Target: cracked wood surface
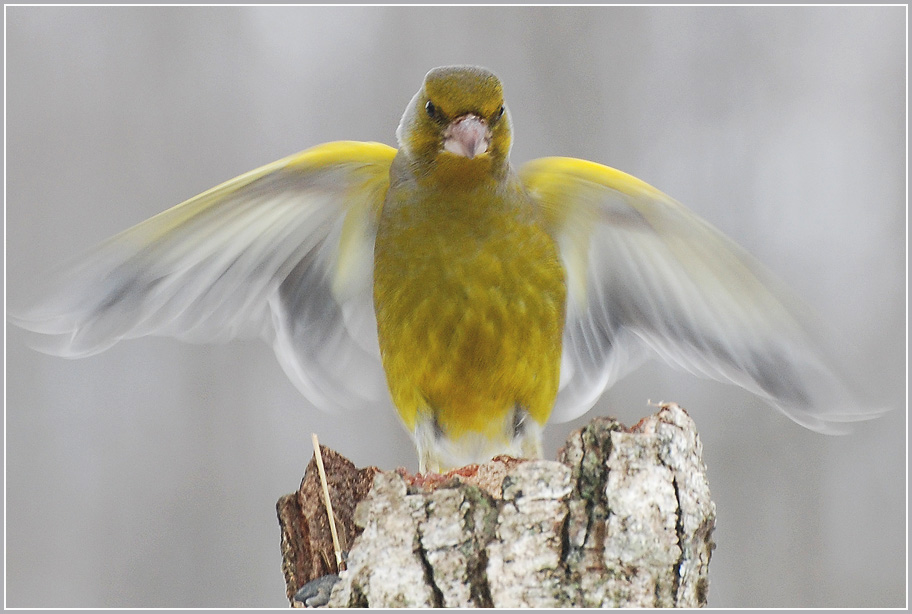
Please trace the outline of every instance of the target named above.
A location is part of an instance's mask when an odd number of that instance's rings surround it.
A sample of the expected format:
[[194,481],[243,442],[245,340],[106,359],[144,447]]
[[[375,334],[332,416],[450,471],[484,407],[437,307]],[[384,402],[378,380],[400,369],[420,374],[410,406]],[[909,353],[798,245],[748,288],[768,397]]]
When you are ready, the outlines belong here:
[[[346,566],[330,595],[330,607],[648,607],[667,606],[690,607],[706,605],[715,509],[710,497],[699,437],[688,414],[676,404],[663,404],[661,410],[629,429],[610,418],[598,418],[570,436],[556,461],[525,461],[501,457],[484,465],[465,468],[443,476],[411,476],[401,472],[381,472],[371,467],[368,496],[332,491],[334,508],[338,498],[350,521],[342,530],[351,547]],[[309,569],[295,575],[288,572],[306,568],[293,560],[299,552],[324,552],[326,543],[302,547],[294,544],[316,532],[301,531],[299,525],[318,522],[302,514],[282,514],[282,501],[300,502],[316,495],[300,492],[279,500],[284,564],[290,600],[299,586],[329,570]],[[365,489],[365,479],[351,481],[356,468],[341,464],[347,479]],[[324,515],[318,506],[312,504],[309,514]]]

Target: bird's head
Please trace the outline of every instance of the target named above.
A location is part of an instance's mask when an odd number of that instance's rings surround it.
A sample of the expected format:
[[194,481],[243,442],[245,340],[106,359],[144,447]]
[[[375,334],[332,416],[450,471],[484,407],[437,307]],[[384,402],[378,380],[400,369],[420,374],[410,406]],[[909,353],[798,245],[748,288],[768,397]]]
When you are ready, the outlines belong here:
[[400,148],[423,174],[432,168],[446,172],[494,172],[506,168],[511,142],[511,124],[500,81],[494,74],[483,68],[468,66],[451,66],[433,69],[426,76],[423,84],[406,109],[397,131]]

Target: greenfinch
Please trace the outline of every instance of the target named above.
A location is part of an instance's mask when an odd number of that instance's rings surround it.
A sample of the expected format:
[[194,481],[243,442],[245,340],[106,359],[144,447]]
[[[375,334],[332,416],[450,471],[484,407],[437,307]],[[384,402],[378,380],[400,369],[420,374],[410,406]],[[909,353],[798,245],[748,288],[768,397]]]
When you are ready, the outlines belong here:
[[104,242],[72,265],[42,301],[11,320],[21,327],[51,336],[49,351],[72,358],[97,353],[126,338],[155,334],[202,342],[257,335],[269,342],[288,377],[313,404],[326,409],[355,407],[390,398],[417,447],[421,471],[441,471],[502,455],[541,457],[542,428],[549,419],[568,420],[587,412],[606,388],[650,355],[695,374],[741,385],[806,427],[825,432],[873,415],[854,404],[822,348],[806,310],[742,249],[674,200],[631,175],[591,162],[567,158],[538,158],[515,170],[509,161],[513,130],[500,79],[484,68],[459,66],[431,70],[407,107],[397,131],[398,150],[379,143],[337,142],[320,145],[225,182]]

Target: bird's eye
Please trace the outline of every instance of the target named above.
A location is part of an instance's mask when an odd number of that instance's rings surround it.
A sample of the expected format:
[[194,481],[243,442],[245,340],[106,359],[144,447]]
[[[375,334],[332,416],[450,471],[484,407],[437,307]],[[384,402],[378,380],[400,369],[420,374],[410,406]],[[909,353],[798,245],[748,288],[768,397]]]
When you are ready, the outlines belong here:
[[438,112],[436,106],[430,101],[428,101],[425,106],[425,109],[429,117],[436,119],[438,116]]
[[504,114],[505,110],[505,106],[501,105],[499,109],[497,110],[493,116],[491,121],[494,122],[498,121]]

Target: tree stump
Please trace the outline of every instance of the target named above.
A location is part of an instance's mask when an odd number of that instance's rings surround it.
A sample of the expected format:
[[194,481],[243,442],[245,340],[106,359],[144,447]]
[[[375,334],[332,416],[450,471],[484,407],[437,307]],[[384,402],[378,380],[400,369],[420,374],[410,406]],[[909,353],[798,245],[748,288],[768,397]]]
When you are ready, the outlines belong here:
[[[501,457],[483,465],[467,467],[442,476],[384,472],[371,468],[359,470],[340,456],[323,447],[331,498],[342,542],[351,545],[346,568],[330,591],[329,607],[696,607],[706,605],[715,513],[702,460],[702,446],[690,416],[676,404],[662,404],[660,411],[629,429],[611,418],[598,418],[571,435],[559,454],[559,461],[523,460]],[[319,576],[336,572],[322,495],[312,462],[297,493],[283,497],[277,505],[282,532],[283,567],[290,603],[301,586]]]

